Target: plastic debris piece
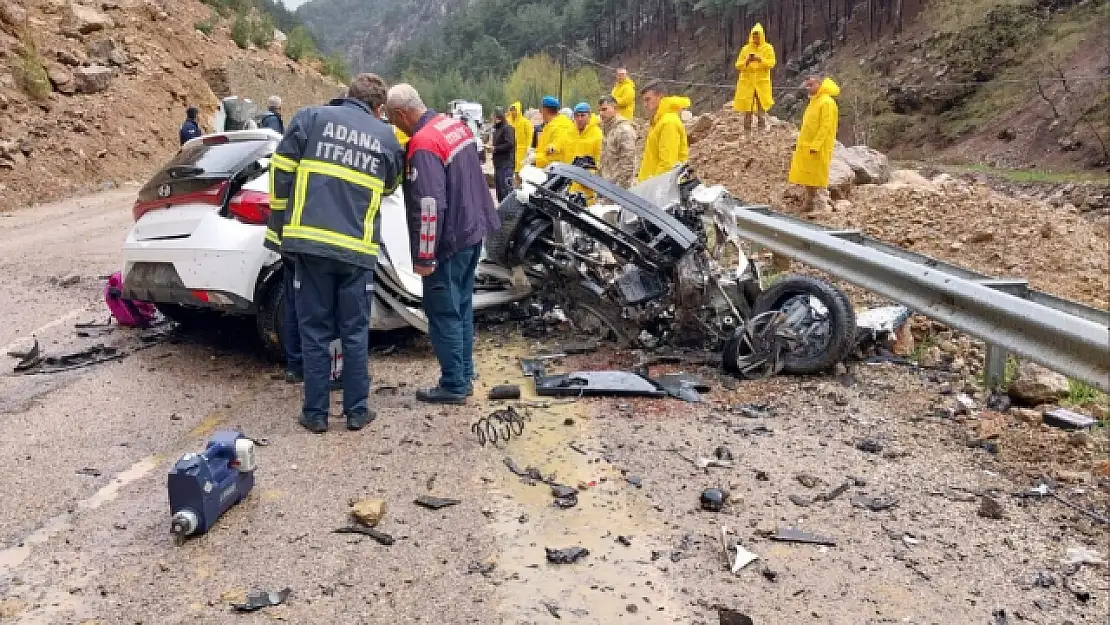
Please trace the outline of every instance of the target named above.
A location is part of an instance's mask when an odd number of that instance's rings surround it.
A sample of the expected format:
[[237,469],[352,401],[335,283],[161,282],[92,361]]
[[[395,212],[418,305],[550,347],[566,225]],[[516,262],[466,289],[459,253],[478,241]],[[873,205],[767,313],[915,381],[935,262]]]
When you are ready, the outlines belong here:
[[887,510],[894,507],[899,503],[897,499],[882,496],[873,498],[861,495],[856,495],[851,500],[851,504],[855,507],[868,510],[874,512],[879,512]]
[[580,546],[575,546],[562,549],[545,548],[547,561],[553,564],[571,564],[589,555],[589,550]]
[[1097,425],[1098,420],[1086,415],[1081,414],[1062,408],[1057,409],[1044,413],[1043,422],[1047,425],[1067,430],[1087,429]]
[[833,539],[809,533],[793,528],[788,527],[778,529],[771,539],[775,541],[828,546],[835,547],[836,543]]
[[520,361],[523,375],[526,377],[543,377],[546,373],[546,367],[544,359],[533,358],[531,359],[521,358]]
[[1096,551],[1083,546],[1068,548],[1066,552],[1065,564],[1070,566],[1081,565],[1104,566],[1108,562]]
[[35,367],[43,362],[40,345],[36,337],[33,347],[27,352],[22,354],[15,352],[9,353],[10,356],[20,358],[20,362],[16,364],[14,371],[19,372],[26,371]]
[[230,605],[236,612],[254,612],[267,607],[277,606],[283,604],[292,593],[292,589],[288,587],[276,592],[261,591],[248,594],[246,603],[234,603]]
[[731,468],[734,466],[732,460],[724,460],[713,458],[698,457],[693,463],[698,469],[703,469],[711,467],[720,468]]
[[623,371],[583,371],[563,375],[535,377],[536,393],[541,396],[597,396],[602,395],[625,396],[665,397],[668,393],[654,382],[637,374]]
[[439,510],[448,507],[460,504],[462,500],[435,497],[424,495],[414,500],[414,503],[425,508],[435,510]]
[[849,480],[842,483],[838,486],[827,493],[818,496],[819,500],[829,502],[835,500],[843,494],[853,485],[853,481]]
[[882,452],[884,447],[881,443],[869,438],[857,442],[855,446],[857,449],[866,453],[877,454]]
[[752,618],[744,614],[728,608],[718,607],[719,625],[754,625]]
[[703,510],[714,512],[719,512],[723,509],[729,495],[723,490],[719,488],[708,488],[703,490],[700,496],[700,505]]
[[758,419],[774,416],[768,405],[760,404],[746,403],[730,408],[731,412],[738,413],[745,418]]
[[373,539],[382,545],[387,546],[393,545],[395,541],[391,535],[379,531],[372,528],[361,526],[348,526],[333,530],[333,533],[340,534],[358,534],[367,536]]
[[735,574],[739,572],[760,557],[756,554],[747,550],[742,545],[734,544],[735,555],[732,560],[731,572]]
[[520,398],[521,394],[521,388],[517,385],[498,385],[490,389],[488,396],[490,400],[500,401],[509,400],[515,400]]
[[76,471],[76,474],[94,477],[100,477],[103,473],[96,468],[86,467]]

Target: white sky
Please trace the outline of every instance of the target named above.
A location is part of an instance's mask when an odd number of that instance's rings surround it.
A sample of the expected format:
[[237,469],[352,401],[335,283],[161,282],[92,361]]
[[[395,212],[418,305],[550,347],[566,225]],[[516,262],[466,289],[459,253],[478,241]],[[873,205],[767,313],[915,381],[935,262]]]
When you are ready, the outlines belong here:
[[299,6],[303,4],[309,0],[281,0],[287,8],[291,10],[295,9]]

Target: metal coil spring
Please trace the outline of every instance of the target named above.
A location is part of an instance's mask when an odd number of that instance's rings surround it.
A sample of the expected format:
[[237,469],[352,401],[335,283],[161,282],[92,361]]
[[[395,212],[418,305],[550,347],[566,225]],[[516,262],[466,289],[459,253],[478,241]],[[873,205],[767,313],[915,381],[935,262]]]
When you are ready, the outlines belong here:
[[495,411],[486,417],[480,418],[471,428],[477,437],[480,445],[484,447],[488,443],[496,445],[498,441],[508,442],[512,437],[522,436],[525,420],[530,420],[530,415],[522,415],[511,406],[503,409]]

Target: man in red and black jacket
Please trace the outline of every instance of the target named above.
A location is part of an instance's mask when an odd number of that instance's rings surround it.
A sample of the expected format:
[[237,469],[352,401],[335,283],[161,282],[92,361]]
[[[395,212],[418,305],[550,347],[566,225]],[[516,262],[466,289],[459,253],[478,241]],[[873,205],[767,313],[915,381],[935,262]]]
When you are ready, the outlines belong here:
[[475,274],[485,237],[500,228],[500,220],[483,173],[476,148],[477,139],[463,122],[427,109],[416,90],[409,84],[398,84],[388,90],[386,107],[391,122],[410,137],[403,182],[411,241],[414,270],[423,277],[423,302],[432,344],[441,368],[441,377],[437,386],[416,391],[417,400],[432,403],[463,404],[472,392],[474,375],[473,350],[473,297]]

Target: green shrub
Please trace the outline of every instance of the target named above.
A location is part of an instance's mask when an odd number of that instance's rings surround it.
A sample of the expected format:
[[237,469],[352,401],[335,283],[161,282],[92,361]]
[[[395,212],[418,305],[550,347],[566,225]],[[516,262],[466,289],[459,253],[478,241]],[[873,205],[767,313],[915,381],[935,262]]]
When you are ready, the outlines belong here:
[[206,35],[211,35],[215,27],[217,16],[214,12],[209,18],[195,23],[195,29]]
[[15,80],[22,90],[35,100],[45,100],[53,90],[43,60],[30,36],[25,33],[21,38],[21,45],[22,49],[19,55],[18,60],[13,72]]
[[269,47],[274,38],[275,23],[273,17],[268,14],[263,14],[252,24],[251,40],[255,46],[261,49],[265,49]]
[[292,60],[297,61],[304,60],[313,55],[314,51],[314,45],[310,35],[303,26],[297,26],[287,35],[287,39],[284,46],[285,55]]
[[251,36],[251,23],[249,18],[246,13],[241,12],[236,15],[231,31],[231,38],[240,49],[247,49]]
[[347,83],[350,78],[350,71],[346,60],[338,53],[333,53],[323,59],[323,73],[334,78],[340,82]]

